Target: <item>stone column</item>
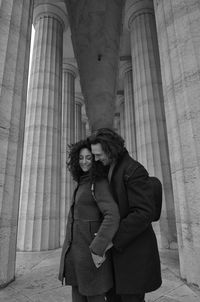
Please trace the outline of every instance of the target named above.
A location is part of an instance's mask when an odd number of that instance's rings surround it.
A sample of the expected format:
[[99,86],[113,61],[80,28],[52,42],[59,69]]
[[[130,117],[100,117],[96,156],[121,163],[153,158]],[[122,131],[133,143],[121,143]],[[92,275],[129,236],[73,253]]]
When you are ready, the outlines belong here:
[[124,95],[117,95],[119,105],[120,121],[120,134],[125,141],[126,141],[125,130],[125,116]]
[[67,168],[66,164],[68,156],[69,149],[68,145],[75,143],[75,79],[77,75],[77,68],[66,60],[63,60],[63,73],[62,96],[62,125],[61,148],[61,196],[60,209],[61,207],[60,214],[60,244],[62,245],[64,240],[66,223],[69,207],[71,201],[73,189],[73,182],[70,174]]
[[59,222],[60,216],[60,167],[61,121],[62,64],[63,30],[65,17],[64,12],[50,5],[40,5],[34,8],[34,15],[35,37],[28,95],[25,130],[25,135],[23,157],[20,207],[18,233],[18,249],[26,251],[38,251],[59,248],[59,241],[60,227]]
[[114,129],[119,135],[120,133],[120,113],[119,112],[115,112],[114,119],[114,123],[113,127],[114,125]]
[[86,114],[83,114],[82,117],[82,139],[85,139],[86,137],[86,129],[88,120]]
[[143,0],[139,1],[133,0],[127,0],[125,9],[126,13],[125,22],[130,31],[133,75],[134,106],[135,112],[136,137],[137,147],[137,159],[144,164],[150,174],[158,176],[162,180],[164,191],[164,196],[162,216],[159,222],[155,226],[160,246],[168,248],[172,248],[176,247],[176,229],[174,204],[168,146],[162,88],[158,47],[154,12],[152,0]]
[[200,285],[200,223],[200,205],[199,201],[200,191],[200,98],[200,83],[199,79],[200,69],[200,38],[199,34],[200,22],[200,12],[199,1],[195,0],[185,1],[162,1],[154,1],[154,5],[156,17],[159,47],[161,59],[161,66],[167,127],[168,138],[169,142],[169,151],[174,192],[176,213],[176,217],[181,276],[190,283]]
[[75,142],[79,141],[82,137],[82,111],[83,99],[82,95],[78,94],[76,94],[75,97]]
[[136,144],[135,121],[134,97],[133,92],[133,85],[132,70],[132,66],[131,61],[126,61],[121,64],[120,69],[121,76],[119,77],[123,78],[124,86],[124,100],[125,120],[125,126],[126,146],[131,156],[135,159],[137,158]]
[[13,0],[2,0],[0,6],[0,100],[0,163],[0,213],[1,217],[0,224],[0,287],[4,287],[14,279],[15,271],[17,225],[19,204],[20,184],[22,157],[22,150],[24,131],[27,87],[31,30],[33,1],[25,1],[17,2]]

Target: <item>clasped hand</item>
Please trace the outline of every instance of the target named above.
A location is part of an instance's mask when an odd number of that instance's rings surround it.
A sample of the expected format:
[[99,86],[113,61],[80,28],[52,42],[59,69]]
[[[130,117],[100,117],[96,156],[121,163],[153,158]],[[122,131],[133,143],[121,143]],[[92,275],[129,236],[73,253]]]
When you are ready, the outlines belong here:
[[112,247],[113,245],[112,241],[110,244],[109,242],[109,244],[105,250],[104,254],[102,255],[104,256],[100,256],[95,254],[91,252],[92,258],[94,263],[97,268],[99,268],[103,263],[106,259],[106,251]]

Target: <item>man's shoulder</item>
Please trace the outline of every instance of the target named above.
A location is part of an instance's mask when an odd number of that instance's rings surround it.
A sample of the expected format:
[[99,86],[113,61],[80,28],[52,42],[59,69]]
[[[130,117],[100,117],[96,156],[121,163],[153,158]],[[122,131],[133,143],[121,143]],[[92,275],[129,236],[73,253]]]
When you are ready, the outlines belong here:
[[126,153],[124,153],[119,162],[119,165],[123,166],[126,170],[127,169],[135,168],[141,166],[143,165],[136,160],[131,157],[127,151]]
[[122,157],[120,161],[119,162],[119,169],[123,170],[123,175],[124,173],[125,177],[129,177],[129,176],[134,174],[138,169],[144,171],[146,174],[147,172],[143,165],[139,162],[131,157],[127,151]]

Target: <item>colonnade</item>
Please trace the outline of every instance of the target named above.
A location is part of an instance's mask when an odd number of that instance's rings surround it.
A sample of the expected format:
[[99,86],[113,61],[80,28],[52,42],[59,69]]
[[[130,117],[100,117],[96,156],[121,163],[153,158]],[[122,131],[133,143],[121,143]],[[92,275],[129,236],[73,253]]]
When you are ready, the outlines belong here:
[[[78,72],[75,65],[62,57],[63,33],[68,26],[65,12],[46,4],[34,8],[33,21],[35,28],[35,39],[26,108],[26,90],[28,78],[28,64],[33,5],[32,1],[23,1],[19,8],[12,2],[12,7],[8,6],[6,0],[1,0],[2,17],[0,21],[0,35],[4,41],[0,46],[0,92],[2,101],[0,109],[1,168],[0,199],[1,210],[0,237],[0,286],[4,286],[14,278],[15,267],[17,228],[18,223],[18,250],[37,251],[59,248],[63,241],[67,213],[73,185],[72,181],[66,169],[67,145],[87,135],[86,116],[82,116],[83,96],[75,92],[75,82]],[[179,255],[181,276],[189,282],[200,286],[200,248],[199,241],[200,233],[199,222],[200,206],[198,200],[200,175],[199,171],[200,139],[200,90],[199,86],[200,56],[198,50],[200,46],[198,31],[200,21],[200,10],[197,0],[189,0],[186,5],[184,1],[126,0],[124,24],[130,33],[131,57],[126,60],[120,58],[120,73],[123,80],[123,91],[117,94],[118,111],[116,112],[114,128],[125,138],[127,148],[132,156],[144,164],[150,174],[158,176],[163,184],[163,209],[160,221],[154,224],[160,248],[178,249]]]

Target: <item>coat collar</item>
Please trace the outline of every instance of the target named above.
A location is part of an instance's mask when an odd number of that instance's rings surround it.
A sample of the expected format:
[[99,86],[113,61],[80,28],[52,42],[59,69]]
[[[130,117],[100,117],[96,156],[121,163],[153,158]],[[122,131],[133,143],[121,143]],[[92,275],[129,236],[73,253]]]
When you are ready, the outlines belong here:
[[113,176],[113,171],[117,163],[116,161],[115,161],[111,163],[108,174],[108,178],[109,184],[111,182],[112,174]]
[[124,158],[125,157],[128,155],[128,152],[125,148],[124,151],[118,161],[113,161],[110,166],[108,174],[108,180],[110,184],[113,174],[113,172],[116,166],[118,166],[120,163]]

